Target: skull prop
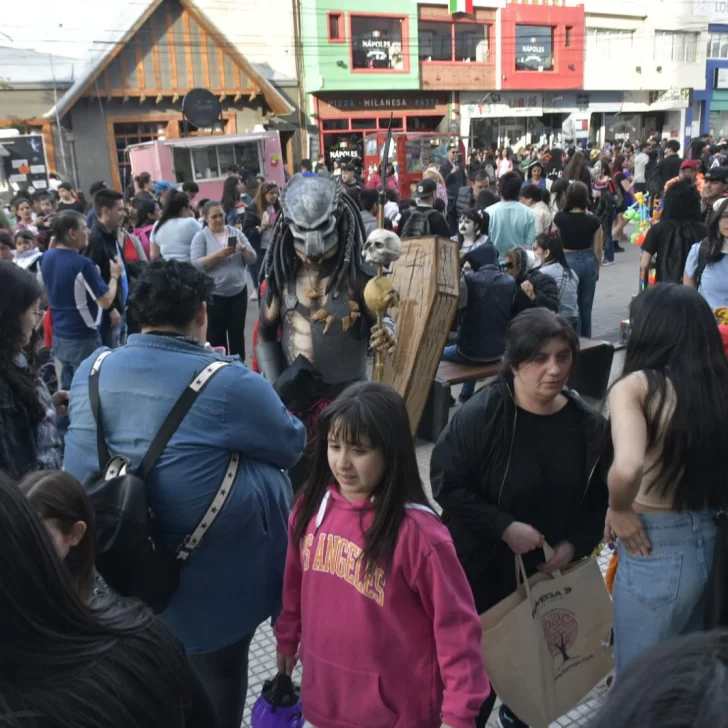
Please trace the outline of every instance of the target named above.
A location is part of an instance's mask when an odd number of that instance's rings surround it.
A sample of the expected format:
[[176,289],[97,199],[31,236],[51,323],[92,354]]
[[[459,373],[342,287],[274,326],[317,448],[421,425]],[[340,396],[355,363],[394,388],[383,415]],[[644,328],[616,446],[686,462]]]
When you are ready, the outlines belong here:
[[280,199],[283,215],[290,228],[296,250],[311,260],[318,261],[339,244],[337,229],[338,216],[337,211],[341,189],[339,182],[320,176],[306,177],[296,174],[282,190]]
[[387,266],[398,259],[401,254],[401,239],[394,233],[385,229],[375,229],[368,237],[363,250],[363,255],[365,262],[375,265]]

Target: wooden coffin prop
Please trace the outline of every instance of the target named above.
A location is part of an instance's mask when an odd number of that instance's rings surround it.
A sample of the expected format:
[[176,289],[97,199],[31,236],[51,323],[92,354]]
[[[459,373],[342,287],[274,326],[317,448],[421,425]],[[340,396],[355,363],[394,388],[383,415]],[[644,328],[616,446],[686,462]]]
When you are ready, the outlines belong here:
[[457,242],[434,236],[402,240],[402,256],[394,263],[391,276],[394,287],[400,296],[400,304],[389,312],[397,326],[397,344],[395,356],[385,358],[383,382],[393,386],[404,398],[407,407],[412,433],[416,434],[452,323],[457,312],[460,269]]

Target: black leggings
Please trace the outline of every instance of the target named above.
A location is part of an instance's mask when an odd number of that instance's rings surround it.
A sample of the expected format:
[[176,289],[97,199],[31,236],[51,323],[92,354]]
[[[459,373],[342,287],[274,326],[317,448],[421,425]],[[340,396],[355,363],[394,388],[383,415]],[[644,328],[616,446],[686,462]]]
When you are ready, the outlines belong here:
[[495,691],[491,684],[491,693],[481,707],[481,709],[476,719],[475,724],[476,728],[485,728],[492,711],[497,698]]
[[218,718],[218,728],[240,728],[242,721],[248,686],[248,659],[250,644],[254,634],[251,634],[234,643],[214,652],[188,655],[190,663],[207,690],[209,696]]
[[248,299],[246,285],[240,293],[232,296],[221,296],[213,295],[213,302],[208,308],[208,342],[214,347],[224,346],[230,355],[239,355],[244,361],[245,357],[245,348],[244,331]]

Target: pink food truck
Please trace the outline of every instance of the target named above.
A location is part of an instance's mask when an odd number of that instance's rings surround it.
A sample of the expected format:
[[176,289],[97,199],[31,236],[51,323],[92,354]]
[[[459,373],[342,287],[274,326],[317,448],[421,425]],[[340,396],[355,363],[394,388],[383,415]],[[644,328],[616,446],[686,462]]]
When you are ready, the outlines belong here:
[[258,133],[253,133],[160,140],[132,145],[127,148],[133,176],[146,171],[156,180],[165,180],[181,184],[187,181],[195,181],[200,187],[199,198],[220,199],[224,182],[231,168],[243,166],[251,175],[261,175],[283,187],[285,180],[279,133],[275,131],[266,131]]

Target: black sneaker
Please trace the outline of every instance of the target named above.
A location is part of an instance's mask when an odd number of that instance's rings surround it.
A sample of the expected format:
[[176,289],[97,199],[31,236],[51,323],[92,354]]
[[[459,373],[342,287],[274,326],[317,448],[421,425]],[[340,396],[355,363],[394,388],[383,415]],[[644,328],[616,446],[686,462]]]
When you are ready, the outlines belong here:
[[621,253],[626,252],[624,248],[619,245],[615,243],[614,246],[614,251],[617,253]]
[[529,726],[517,718],[507,707],[502,705],[499,710],[498,721],[500,728],[529,728]]

